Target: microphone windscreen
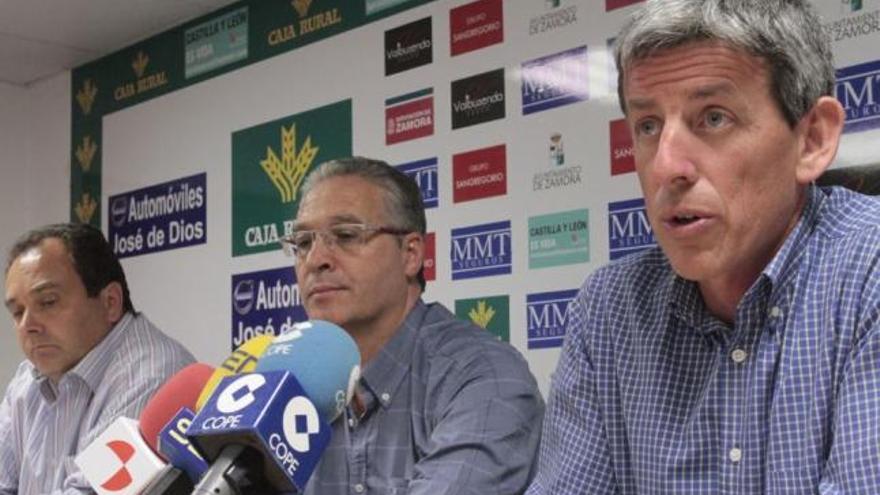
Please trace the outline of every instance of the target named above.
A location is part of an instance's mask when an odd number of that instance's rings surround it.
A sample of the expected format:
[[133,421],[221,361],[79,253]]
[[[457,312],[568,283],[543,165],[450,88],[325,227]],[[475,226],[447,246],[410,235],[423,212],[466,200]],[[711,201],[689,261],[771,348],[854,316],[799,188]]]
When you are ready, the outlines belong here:
[[142,436],[154,452],[158,452],[158,438],[161,430],[182,407],[194,408],[200,392],[214,372],[214,368],[204,363],[193,363],[182,369],[162,385],[152,396],[141,413],[139,420],[139,428]]
[[261,357],[268,346],[272,343],[274,336],[263,334],[250,339],[234,350],[226,360],[218,367],[205,385],[200,394],[193,410],[198,413],[214,392],[217,386],[224,377],[254,371],[257,361]]
[[355,385],[360,376],[360,353],[353,339],[340,327],[330,322],[319,320],[311,320],[297,324],[277,337],[259,360],[255,372],[278,371],[288,371],[293,374],[317,408],[319,413],[324,420],[331,424],[341,413],[353,395]]

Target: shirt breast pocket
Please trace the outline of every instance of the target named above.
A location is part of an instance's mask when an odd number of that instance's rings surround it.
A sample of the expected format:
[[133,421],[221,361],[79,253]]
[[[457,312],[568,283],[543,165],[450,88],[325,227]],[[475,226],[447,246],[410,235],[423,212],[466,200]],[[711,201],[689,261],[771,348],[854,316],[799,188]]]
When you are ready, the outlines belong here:
[[368,493],[380,495],[405,495],[408,493],[410,481],[406,479],[391,479],[383,481],[385,482],[376,487],[371,487]]
[[817,493],[816,488],[818,481],[815,477],[814,470],[807,468],[798,469],[782,470],[770,472],[766,492],[768,495],[809,494]]

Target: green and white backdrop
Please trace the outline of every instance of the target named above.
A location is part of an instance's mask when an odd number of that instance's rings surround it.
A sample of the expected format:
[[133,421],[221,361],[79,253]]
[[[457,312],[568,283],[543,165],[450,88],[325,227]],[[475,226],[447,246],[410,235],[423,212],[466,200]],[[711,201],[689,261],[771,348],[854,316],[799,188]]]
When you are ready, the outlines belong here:
[[[236,343],[257,332],[276,331],[304,317],[290,263],[276,247],[297,207],[302,176],[323,160],[354,154],[384,159],[412,174],[424,189],[432,248],[426,301],[439,301],[517,347],[526,356],[545,393],[564,338],[567,304],[588,273],[612,259],[654,244],[644,216],[631,151],[616,100],[616,76],[609,53],[610,42],[639,0],[250,0],[236,3],[72,71],[70,94],[70,219],[101,225],[122,257],[137,307],[206,362],[218,364]],[[837,165],[877,162],[880,155],[880,0],[823,0],[819,6],[832,39],[841,79],[837,94],[848,110],[849,123]]]

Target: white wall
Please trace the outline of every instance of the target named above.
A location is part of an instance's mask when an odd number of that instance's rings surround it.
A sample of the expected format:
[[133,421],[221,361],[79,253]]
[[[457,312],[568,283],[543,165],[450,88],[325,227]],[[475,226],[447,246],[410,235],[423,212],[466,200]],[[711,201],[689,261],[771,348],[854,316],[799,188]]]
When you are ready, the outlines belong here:
[[[70,125],[70,73],[65,73],[24,88],[0,83],[0,196],[2,203],[0,210],[0,245],[4,270],[6,261],[6,252],[18,236],[27,229],[48,223],[68,220]],[[0,387],[4,388],[22,358],[11,321],[5,311],[0,320]]]

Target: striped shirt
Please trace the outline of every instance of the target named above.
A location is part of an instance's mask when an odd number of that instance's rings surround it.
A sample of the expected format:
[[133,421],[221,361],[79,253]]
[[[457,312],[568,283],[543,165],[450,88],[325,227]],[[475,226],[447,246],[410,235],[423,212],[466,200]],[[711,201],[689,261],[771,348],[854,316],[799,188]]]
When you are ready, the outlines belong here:
[[0,494],[55,494],[94,493],[74,462],[74,458],[118,416],[137,418],[153,392],[169,377],[194,360],[192,355],[178,343],[161,332],[143,316],[126,313],[106,337],[87,354],[55,384],[40,374],[28,360],[21,363],[7,390],[0,409]]
[[419,300],[394,336],[364,369],[359,392],[364,412],[358,418],[352,411],[334,422],[332,439],[306,489],[305,495],[379,494],[388,495],[469,495],[522,494],[530,481],[537,452],[543,408],[543,400],[525,361],[516,350],[473,324],[459,320],[440,304],[426,305]]
[[588,278],[572,306],[567,338],[551,387],[538,473],[528,495],[623,494],[880,494],[880,200],[837,188],[810,188],[803,216],[776,255],[739,302],[732,327],[708,313],[695,283],[678,278],[658,248],[604,267]]

